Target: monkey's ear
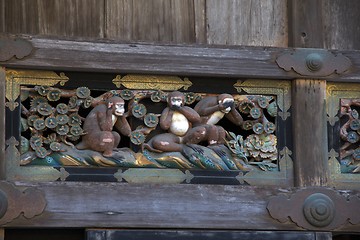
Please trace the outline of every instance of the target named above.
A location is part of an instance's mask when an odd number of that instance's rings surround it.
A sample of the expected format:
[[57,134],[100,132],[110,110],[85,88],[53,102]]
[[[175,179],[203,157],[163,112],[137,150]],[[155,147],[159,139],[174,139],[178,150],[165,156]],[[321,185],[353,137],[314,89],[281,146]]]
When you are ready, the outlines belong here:
[[113,102],[109,101],[108,104],[107,108],[108,106],[108,108],[112,108],[113,104]]

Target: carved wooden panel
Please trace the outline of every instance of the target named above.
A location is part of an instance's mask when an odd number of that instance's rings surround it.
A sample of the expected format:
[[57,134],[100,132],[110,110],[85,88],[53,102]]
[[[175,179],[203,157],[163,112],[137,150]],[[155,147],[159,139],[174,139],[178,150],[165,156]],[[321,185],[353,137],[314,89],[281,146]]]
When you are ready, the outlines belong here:
[[[6,155],[9,160],[7,164],[7,179],[83,181],[88,180],[99,181],[200,183],[288,185],[292,182],[292,166],[290,142],[286,133],[291,118],[290,111],[290,83],[285,81],[272,81],[266,84],[261,80],[218,79],[214,78],[205,79],[168,76],[64,73],[58,73],[42,71],[22,71],[8,70],[6,81],[7,128],[6,133],[7,144]],[[83,78],[94,78],[98,80],[90,82]]]
[[360,124],[359,115],[360,87],[358,84],[342,83],[327,83],[327,109],[329,136],[329,160],[331,184],[335,186],[350,188],[348,187],[358,188],[358,183],[360,179],[360,163],[358,154],[359,150],[360,132],[359,122]]

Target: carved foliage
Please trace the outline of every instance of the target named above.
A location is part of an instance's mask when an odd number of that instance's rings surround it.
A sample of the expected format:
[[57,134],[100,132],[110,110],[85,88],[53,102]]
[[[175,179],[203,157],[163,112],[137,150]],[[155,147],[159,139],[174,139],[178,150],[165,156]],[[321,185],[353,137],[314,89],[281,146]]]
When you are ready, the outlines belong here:
[[[210,148],[192,145],[184,146],[186,150],[181,153],[156,154],[148,151],[140,152],[134,152],[127,148],[118,149],[111,158],[105,157],[100,153],[88,150],[78,150],[72,146],[78,143],[82,136],[88,134],[83,129],[82,123],[86,116],[86,109],[94,108],[113,96],[118,96],[125,100],[127,112],[125,116],[137,119],[138,124],[133,126],[129,136],[132,144],[141,146],[151,138],[150,133],[161,131],[159,122],[160,112],[150,112],[151,104],[145,102],[150,101],[154,104],[159,104],[164,107],[169,93],[157,90],[111,90],[95,97],[91,97],[89,88],[82,87],[72,90],[64,90],[52,87],[42,86],[37,86],[33,88],[23,88],[22,95],[22,112],[21,127],[23,134],[21,141],[21,164],[57,166],[70,165],[89,165],[135,167],[178,168],[184,169],[203,168],[218,170],[248,170],[252,168],[257,168],[267,171],[273,171],[278,169],[277,161],[278,157],[275,119],[278,109],[275,96],[251,95],[234,95],[236,111],[243,115],[244,121],[233,127],[236,133],[228,132],[225,146],[218,148]],[[184,93],[186,106],[193,106],[207,95],[188,92]],[[243,139],[240,134],[246,134]],[[243,166],[249,164],[248,168]],[[223,127],[228,131],[227,126]],[[128,147],[121,144],[119,146]]]

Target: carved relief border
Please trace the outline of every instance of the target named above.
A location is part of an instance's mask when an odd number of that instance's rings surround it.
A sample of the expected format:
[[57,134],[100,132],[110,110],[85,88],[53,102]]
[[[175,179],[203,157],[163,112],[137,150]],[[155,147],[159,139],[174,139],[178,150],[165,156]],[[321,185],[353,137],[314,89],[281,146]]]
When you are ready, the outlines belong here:
[[[4,105],[12,112],[20,106],[17,100],[20,96],[20,89],[21,85],[32,85],[53,86],[59,83],[62,87],[69,79],[62,73],[59,75],[54,72],[50,71],[26,70],[20,70],[6,69],[6,97],[7,101]],[[59,171],[52,167],[42,166],[44,167],[34,167],[23,169],[20,166],[20,154],[17,147],[19,145],[19,141],[13,136],[6,140],[6,148],[5,152],[6,164],[6,180],[22,180],[45,181],[53,181],[64,177],[67,173],[63,171]]]
[[[340,100],[345,99],[360,98],[360,85],[355,83],[333,83],[329,82],[327,85],[327,96],[326,105],[328,126],[329,130],[329,134],[333,135],[328,137],[330,138],[338,137],[340,129],[341,128],[336,125],[340,125],[339,120]],[[340,188],[358,188],[358,184],[360,180],[360,174],[345,173],[341,173],[340,163],[339,162],[340,158],[339,151],[341,150],[334,146],[334,141],[340,141],[340,139],[338,138],[331,141],[333,143],[329,145],[329,151],[328,155],[329,163],[330,185]]]
[[[290,116],[291,115],[289,111],[291,106],[291,82],[288,81],[276,80],[249,79],[244,81],[239,79],[234,86],[239,93],[243,91],[249,94],[254,94],[275,95],[277,100],[277,104],[279,108],[278,115],[278,121],[284,121],[289,120]],[[293,161],[291,157],[292,151],[287,147],[285,142],[285,145],[279,149],[279,167],[280,171],[276,172],[270,172],[262,173],[260,177],[257,172],[250,172],[244,175],[240,174],[236,177],[240,182],[245,180],[247,182],[251,185],[268,183],[271,182],[275,184],[280,179],[287,181],[292,181],[293,177]]]

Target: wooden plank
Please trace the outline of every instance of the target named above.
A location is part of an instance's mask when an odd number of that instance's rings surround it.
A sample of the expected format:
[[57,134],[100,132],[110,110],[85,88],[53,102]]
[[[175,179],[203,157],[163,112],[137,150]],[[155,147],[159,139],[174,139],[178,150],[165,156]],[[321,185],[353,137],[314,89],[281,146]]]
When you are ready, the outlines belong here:
[[207,36],[206,17],[206,0],[195,0],[194,3],[195,24],[195,29],[196,43],[204,44],[207,43]]
[[0,0],[0,33],[6,32],[5,31],[5,0]]
[[322,18],[322,0],[304,0],[300,1],[294,0],[289,0],[289,46],[295,47],[310,48],[323,48],[324,46],[323,42],[324,38],[324,29]]
[[144,240],[148,239],[165,240],[200,240],[239,240],[237,239],[246,240],[261,240],[265,239],[270,240],[289,240],[293,239],[300,240],[320,240],[315,237],[315,233],[311,232],[287,231],[233,231],[199,230],[194,231],[186,230],[123,230],[95,229],[86,231],[87,240],[116,240],[120,239],[133,240]]
[[294,224],[283,224],[271,218],[266,208],[269,197],[281,192],[275,188],[267,188],[243,186],[197,185],[180,184],[166,185],[106,183],[53,182],[55,183],[18,183],[18,186],[26,187],[33,186],[45,193],[47,205],[43,214],[29,220],[25,218],[20,217],[5,225],[5,227],[82,227],[89,228],[93,227],[102,228],[156,228],[219,229],[253,229],[276,230],[302,230]]
[[13,33],[22,33],[37,34],[55,36],[95,37],[96,38],[103,37],[104,33],[104,0],[74,0],[68,1],[56,0],[52,1],[42,0],[5,0],[5,10],[6,32]]
[[[173,46],[169,45],[143,44],[123,44],[110,41],[76,41],[40,38],[35,36],[22,36],[31,42],[36,50],[29,56],[21,60],[13,59],[3,63],[2,66],[17,68],[22,68],[67,71],[74,71],[126,73],[163,74],[191,76],[233,77],[279,79],[314,78],[310,76],[305,77],[292,72],[287,72],[278,67],[275,61],[276,57],[286,52],[292,51],[293,49],[265,47],[244,47],[234,46],[218,47],[182,45]],[[336,51],[333,53],[341,53],[351,59],[353,66],[348,73],[341,75],[334,75],[323,78],[334,81],[358,82],[360,75],[360,51]]]
[[192,43],[196,41],[195,37],[194,2],[191,0],[154,0],[150,1],[146,0],[106,0],[106,37],[113,39],[116,39],[128,41],[145,41],[171,43]]
[[207,0],[206,4],[207,30],[207,40],[209,44],[241,45],[258,46],[270,46],[287,47],[287,1],[283,0],[272,0],[268,1],[254,0],[244,0],[240,1],[236,0],[227,1],[217,0]]
[[5,21],[5,32],[17,34],[18,33],[40,34],[39,29],[39,15],[37,5],[37,0],[5,0],[4,7],[5,17],[4,15]]
[[325,24],[324,41],[324,47],[332,49],[360,49],[360,33],[359,29],[360,15],[359,16],[360,8],[360,1],[356,0],[349,0],[345,1],[339,0],[334,0],[330,1],[322,1],[323,7],[322,13],[324,20]]
[[0,97],[1,101],[0,106],[0,179],[3,180],[6,178],[6,174],[5,169],[6,169],[5,152],[5,127],[4,129],[5,123],[5,85],[6,77],[5,68],[0,68]]
[[326,186],[328,173],[327,156],[327,151],[326,108],[325,104],[326,92],[326,81],[322,80],[308,80],[298,79],[293,82],[292,95],[293,123],[294,154],[296,160],[294,161],[295,179],[295,186]]
[[[102,228],[128,228],[147,229],[151,228],[172,229],[205,229],[262,230],[271,231],[276,230],[301,231],[305,230],[292,223],[281,223],[270,216],[266,207],[270,197],[280,194],[291,193],[297,189],[284,189],[276,187],[266,187],[223,185],[168,184],[143,184],[80,182],[52,182],[44,183],[16,182],[16,186],[20,188],[34,187],[44,193],[47,204],[45,210],[41,215],[28,219],[20,216],[3,227],[43,227]],[[347,231],[359,232],[358,225],[347,224],[336,229],[338,232]],[[347,191],[351,196],[356,195],[357,191]]]

